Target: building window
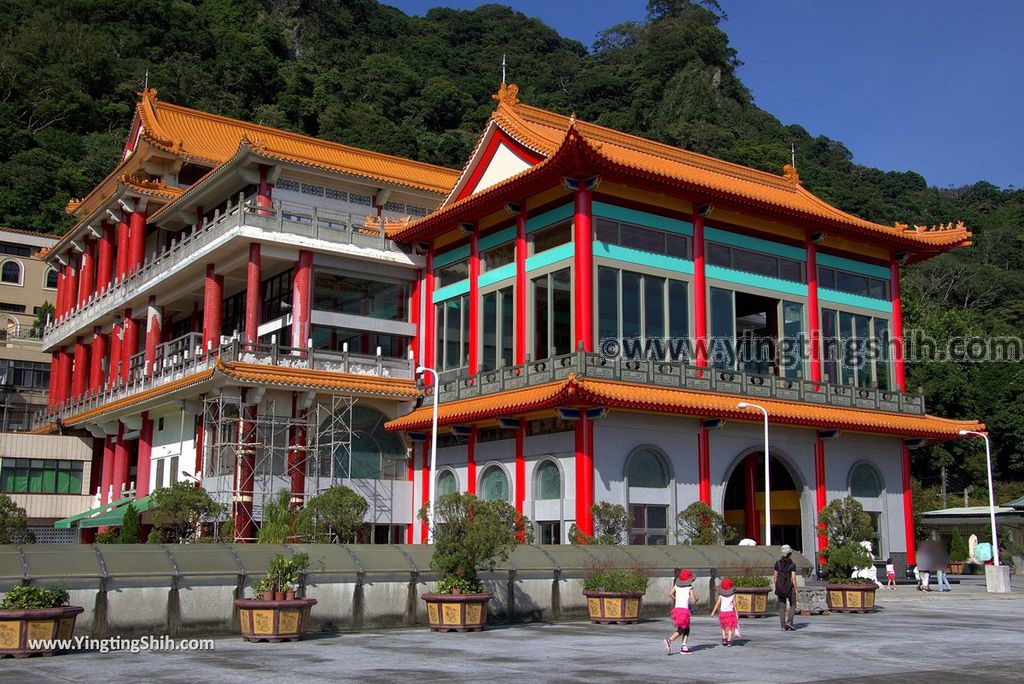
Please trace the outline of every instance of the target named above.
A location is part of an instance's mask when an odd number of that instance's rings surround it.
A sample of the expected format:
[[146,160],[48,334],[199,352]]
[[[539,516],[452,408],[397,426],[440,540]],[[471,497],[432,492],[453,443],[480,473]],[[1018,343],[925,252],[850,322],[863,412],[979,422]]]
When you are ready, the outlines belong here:
[[11,493],[68,494],[82,495],[83,461],[40,459],[5,458],[0,463],[0,492]]
[[538,360],[572,352],[572,292],[571,269],[565,268],[533,279],[534,360]]
[[6,302],[0,302],[0,311],[4,312],[17,313],[24,313],[26,310],[26,305]]
[[363,330],[314,325],[311,330],[311,338],[314,349],[320,349],[338,352],[346,350],[351,354],[376,355],[376,351],[379,347],[383,357],[394,358],[406,358],[410,341],[409,337],[371,332]]
[[44,288],[49,289],[56,290],[58,286],[59,274],[56,270],[51,268],[46,272],[45,277]]
[[20,263],[12,260],[7,260],[0,267],[0,282],[19,285],[21,284],[22,269]]
[[549,522],[538,522],[539,531],[538,542],[543,545],[554,545],[561,544],[561,523],[558,521],[553,521]]
[[450,470],[444,470],[438,475],[437,484],[437,495],[442,496],[448,494],[456,493],[458,490],[458,486],[455,474]]
[[30,257],[32,251],[31,247],[23,245],[17,245],[9,243],[0,243],[0,254],[23,257]]
[[333,432],[326,431],[331,436],[320,440],[320,477],[348,478],[378,480],[404,480],[406,476],[406,448],[397,434],[385,431],[384,424],[387,420],[383,413],[371,407],[358,404],[352,407],[349,426],[351,431],[351,444],[350,453],[339,447],[331,446],[343,444],[349,437],[348,430],[340,426]]
[[652,449],[646,448],[639,450],[631,455],[627,475],[629,487],[654,488],[665,488],[669,486],[669,476],[668,467],[663,457]]
[[481,370],[485,371],[513,365],[514,315],[515,308],[512,285],[482,295],[482,345]]
[[513,241],[492,248],[480,253],[480,272],[484,273],[509,264],[515,262],[515,242]]
[[[293,269],[289,268],[281,273],[264,280],[262,284],[263,290],[262,321],[267,322],[281,317],[284,312],[282,307],[286,304],[290,306],[292,294]],[[281,339],[290,339],[283,335]]]
[[888,301],[890,297],[889,280],[871,277],[842,270],[824,267],[819,267],[819,287]]
[[435,288],[441,288],[464,280],[469,277],[469,259],[463,259],[454,263],[434,269],[435,283]]
[[469,299],[467,295],[458,296],[435,305],[436,317],[435,323],[437,336],[436,358],[439,366],[442,370],[447,370],[462,367],[468,365],[469,337]]
[[707,258],[708,264],[795,282],[804,282],[804,268],[802,262],[774,255],[711,242],[707,242]]
[[407,321],[407,307],[409,292],[408,284],[351,276],[329,270],[317,269],[314,274],[312,307],[316,309],[381,319]]
[[493,465],[486,468],[481,478],[480,487],[480,498],[485,501],[498,500],[508,502],[510,501],[510,490],[508,478],[504,470],[500,466]]
[[536,490],[535,499],[540,500],[554,500],[562,498],[561,487],[561,476],[558,466],[552,461],[546,459],[538,468],[535,477]]
[[851,474],[850,481],[850,490],[851,496],[863,498],[876,498],[880,496],[882,491],[880,480],[876,470],[871,466],[863,463],[856,466]]
[[572,221],[566,220],[537,231],[530,236],[530,254],[537,254],[559,246],[571,242],[572,238]]
[[821,323],[823,351],[823,364],[827,379],[832,383],[868,388],[875,387],[884,390],[892,388],[890,373],[890,337],[888,320],[875,317],[830,309],[822,309],[822,319]]
[[619,222],[603,218],[596,218],[595,237],[598,241],[643,251],[685,259],[690,259],[690,239],[686,236],[631,224]]
[[687,285],[684,281],[601,266],[598,271],[598,339],[634,339],[642,344],[623,344],[623,353],[630,358],[652,358],[684,361],[689,357],[685,341],[688,336],[688,304]]
[[50,364],[43,362],[36,362],[5,359],[0,359],[0,385],[29,389],[48,389],[50,376]]
[[630,506],[630,544],[637,545],[667,545],[668,531],[668,509],[666,505],[636,504]]

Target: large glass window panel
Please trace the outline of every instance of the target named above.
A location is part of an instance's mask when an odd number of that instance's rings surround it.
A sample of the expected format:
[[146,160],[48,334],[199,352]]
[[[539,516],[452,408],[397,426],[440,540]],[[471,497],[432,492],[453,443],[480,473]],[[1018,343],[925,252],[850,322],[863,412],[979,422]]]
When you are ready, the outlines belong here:
[[804,271],[803,264],[797,261],[786,259],[779,259],[779,277],[783,279],[795,282],[804,282]]
[[438,477],[437,490],[438,496],[455,493],[457,490],[457,485],[455,476],[450,470],[443,470]]
[[838,337],[837,320],[838,312],[826,308],[821,310],[821,328],[822,360],[825,379],[832,384],[838,383],[839,342]]
[[458,365],[462,366],[468,364],[470,338],[470,324],[469,301],[468,295],[461,298],[461,320],[462,324],[461,331],[461,357]]
[[713,265],[727,267],[731,267],[731,255],[729,247],[715,243],[707,243],[706,248],[706,257],[708,264]]
[[784,365],[784,376],[788,378],[802,377],[805,358],[803,351],[803,305],[799,303],[783,301],[783,333],[784,339],[782,347],[784,353],[781,360]]
[[505,244],[494,247],[481,253],[480,258],[480,268],[482,274],[486,272],[514,262],[515,258],[515,242],[510,242]]
[[501,351],[500,356],[501,363],[506,366],[512,365],[514,361],[514,319],[515,307],[512,287],[502,288],[499,296],[501,329],[500,338]]
[[665,303],[664,299],[665,279],[645,274],[644,282],[645,336],[651,338],[663,338],[665,334]]
[[711,317],[710,325],[711,339],[711,346],[708,351],[708,357],[715,368],[735,368],[735,319],[733,299],[733,291],[724,289],[712,287],[710,291]]
[[868,351],[870,336],[870,317],[859,315],[854,315],[854,335],[856,347],[856,354],[855,359],[856,367],[857,387],[870,387],[872,383],[872,366]]
[[553,314],[552,325],[552,339],[554,347],[554,354],[564,354],[572,351],[572,286],[570,269],[566,268],[552,273],[551,279]]
[[631,456],[627,475],[629,482],[629,487],[660,488],[669,487],[669,477],[667,465],[661,455],[650,449],[642,449]]
[[497,500],[509,502],[510,498],[510,489],[508,479],[504,471],[500,467],[492,466],[486,469],[481,480],[481,498],[486,501]]
[[496,368],[498,363],[497,337],[498,333],[498,292],[490,292],[482,295],[482,351],[481,366],[482,370],[490,370]]
[[546,461],[538,468],[537,477],[536,475],[538,490],[536,498],[540,500],[555,500],[561,498],[561,482],[559,469],[556,464],[551,461]]
[[839,376],[841,384],[851,385],[855,383],[856,379],[855,356],[854,352],[855,342],[853,338],[853,314],[846,312],[839,312],[839,319],[840,356],[839,361],[840,371]]
[[835,271],[832,269],[821,267],[819,270],[818,286],[822,288],[831,289],[835,289]]
[[469,263],[468,259],[464,259],[457,262],[435,269],[434,274],[437,288],[444,287],[469,278]]
[[868,296],[868,280],[866,276],[850,273],[843,271],[836,271],[836,289],[850,293],[864,296]]
[[669,256],[686,259],[690,259],[689,250],[689,241],[687,237],[674,234],[666,234],[666,254]]
[[533,253],[536,254],[570,242],[572,238],[572,222],[568,220],[537,231],[531,237],[533,248]]
[[688,302],[687,285],[684,281],[674,280],[669,280],[669,346],[667,350],[672,361],[689,361],[689,346],[684,342],[689,338],[688,323]]
[[888,390],[892,388],[890,376],[890,352],[891,338],[887,319],[873,318],[874,326],[874,333],[877,356],[876,365],[876,376],[879,389]]
[[597,240],[611,244],[619,244],[619,228],[618,223],[602,218],[596,218],[595,236]]
[[335,312],[393,320],[407,320],[408,284],[369,279],[345,274],[325,269],[317,269],[314,274],[313,308]]
[[622,224],[620,228],[620,238],[622,246],[639,250],[657,253],[664,253],[664,233],[655,230],[651,230],[640,227],[627,224]]
[[548,279],[547,275],[532,279],[534,298],[533,306],[534,332],[534,346],[533,357],[535,361],[549,357],[549,321],[550,317]]
[[606,267],[599,267],[598,272],[598,340],[618,337],[618,315],[619,311],[618,298],[618,270]]
[[875,469],[868,465],[863,463],[855,467],[851,475],[850,485],[851,495],[855,497],[871,498],[875,498],[881,495],[881,485]]
[[638,273],[623,270],[621,274],[622,282],[622,297],[621,301],[622,311],[622,337],[627,338],[638,337],[642,334],[641,327],[641,286],[642,276]]
[[770,276],[778,276],[778,262],[777,258],[771,255],[759,253],[741,249],[733,248],[732,253],[732,265],[734,269]]

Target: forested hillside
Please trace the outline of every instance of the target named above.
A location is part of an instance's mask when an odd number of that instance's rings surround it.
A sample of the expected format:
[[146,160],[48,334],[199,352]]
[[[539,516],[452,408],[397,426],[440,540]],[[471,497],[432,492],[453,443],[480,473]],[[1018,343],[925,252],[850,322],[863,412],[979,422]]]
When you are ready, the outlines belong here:
[[[71,223],[63,209],[68,198],[82,195],[113,168],[130,122],[136,94],[147,78],[165,100],[355,145],[456,167],[461,166],[493,105],[502,53],[508,54],[509,80],[519,83],[524,101],[673,144],[779,173],[794,142],[805,187],[840,207],[875,221],[927,224],[963,219],[976,233],[976,246],[909,269],[905,277],[906,329],[920,328],[941,339],[956,335],[1019,335],[1024,319],[1024,192],[981,183],[958,189],[934,189],[917,173],[885,172],[855,164],[843,143],[784,124],[758,107],[736,74],[739,56],[730,47],[714,2],[698,5],[682,0],[650,0],[648,21],[611,26],[591,47],[561,37],[553,29],[501,5],[489,5],[474,11],[433,10],[423,19],[365,0],[6,0],[0,19],[0,225],[59,232]],[[1024,479],[1024,377],[1020,363],[942,363],[914,365],[909,381],[928,392],[930,410],[941,415],[980,418],[991,427],[999,477],[1004,483]],[[927,485],[935,485],[940,466],[949,467],[951,492],[984,482],[984,459],[977,443],[960,443],[914,451],[916,475]]]

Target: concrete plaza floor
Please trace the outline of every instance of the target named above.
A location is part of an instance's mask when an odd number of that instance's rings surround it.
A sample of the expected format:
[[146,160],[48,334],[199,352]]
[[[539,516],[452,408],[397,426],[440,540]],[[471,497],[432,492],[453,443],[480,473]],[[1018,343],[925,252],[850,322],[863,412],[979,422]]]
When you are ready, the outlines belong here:
[[632,626],[603,626],[580,622],[494,626],[475,634],[434,634],[423,628],[312,636],[300,643],[248,644],[237,638],[217,638],[214,650],[201,652],[88,652],[51,657],[0,661],[0,682],[158,682],[223,683],[356,681],[360,682],[481,681],[551,682],[576,681],[799,682],[834,680],[869,683],[884,678],[902,682],[970,681],[975,684],[1021,680],[1024,669],[1021,624],[1024,613],[1024,584],[1015,578],[1013,595],[989,596],[975,580],[954,586],[954,592],[924,594],[904,585],[895,592],[879,591],[877,614],[798,617],[798,632],[781,632],[777,618],[740,621],[744,638],[731,648],[721,647],[716,619],[701,614],[694,619],[691,643],[693,654],[665,656],[662,640],[671,630],[669,619],[649,619]]

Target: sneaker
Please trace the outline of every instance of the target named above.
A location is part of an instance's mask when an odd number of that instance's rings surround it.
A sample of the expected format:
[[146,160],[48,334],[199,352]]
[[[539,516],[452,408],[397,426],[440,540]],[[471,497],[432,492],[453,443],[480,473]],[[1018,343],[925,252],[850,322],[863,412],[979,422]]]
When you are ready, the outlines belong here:
[[723,638],[721,642],[722,644],[722,646],[727,646],[727,640]]
[[680,649],[680,654],[690,654],[691,652],[688,646],[689,645],[683,644]]
[[730,640],[725,643],[725,646],[730,647],[734,646],[733,645],[733,642]]
[[671,640],[667,638],[663,641],[665,647],[666,655],[670,655],[672,654],[671,645]]

